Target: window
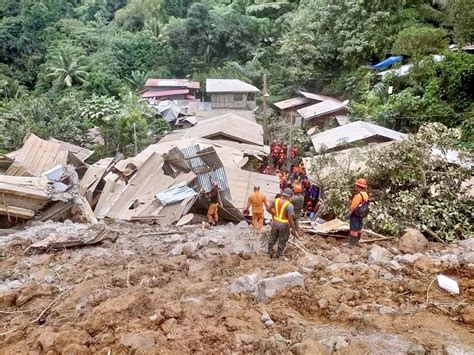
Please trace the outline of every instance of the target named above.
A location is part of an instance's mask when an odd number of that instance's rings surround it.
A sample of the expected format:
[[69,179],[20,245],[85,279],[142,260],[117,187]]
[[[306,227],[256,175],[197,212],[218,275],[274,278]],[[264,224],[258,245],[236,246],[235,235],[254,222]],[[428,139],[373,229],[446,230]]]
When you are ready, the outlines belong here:
[[234,94],[234,101],[243,101],[243,94]]

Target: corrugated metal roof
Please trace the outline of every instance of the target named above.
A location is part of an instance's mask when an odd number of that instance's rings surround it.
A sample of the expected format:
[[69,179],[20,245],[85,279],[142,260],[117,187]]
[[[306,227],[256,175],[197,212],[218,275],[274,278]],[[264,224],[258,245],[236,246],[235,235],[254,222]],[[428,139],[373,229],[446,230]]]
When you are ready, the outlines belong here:
[[148,79],[146,82],[145,86],[148,87],[179,87],[193,89],[199,89],[200,87],[200,83],[196,81],[191,81],[187,79]]
[[189,188],[184,182],[170,188],[156,194],[156,198],[164,205],[166,205],[178,202],[190,197],[197,195],[197,192],[191,188]]
[[167,141],[190,138],[206,138],[210,139],[215,138],[225,137],[231,140],[243,143],[252,144],[263,146],[263,129],[261,125],[255,122],[248,120],[233,113],[229,113],[224,115],[207,119],[199,122],[193,127],[173,133],[164,139]]
[[332,149],[345,143],[351,143],[374,137],[381,137],[390,140],[397,140],[403,138],[405,134],[380,126],[370,123],[362,121],[356,121],[313,135],[311,139],[314,147],[317,152],[324,146],[327,149]]
[[335,98],[323,95],[317,94],[301,91],[299,91],[299,94],[308,99],[323,102],[321,101],[330,100],[337,100]]
[[295,97],[297,98],[293,98],[277,102],[273,104],[276,107],[281,110],[283,110],[302,105],[306,104],[310,102],[307,98],[303,97]]
[[206,92],[209,93],[255,93],[260,91],[259,89],[252,85],[246,83],[240,80],[234,79],[206,79]]
[[70,143],[55,139],[56,138],[50,138],[49,140],[54,143],[58,143],[63,150],[67,150],[71,153],[72,153],[83,162],[88,158],[94,153],[94,151],[75,145]]
[[59,165],[66,165],[67,161],[68,151],[61,148],[60,144],[49,141],[46,141],[33,134],[30,134],[19,152],[16,156],[14,161],[7,170],[6,174],[16,176],[39,176],[45,171]]
[[169,97],[179,95],[185,95],[189,93],[189,89],[175,89],[177,90],[172,90],[154,91],[152,90],[144,92],[142,95],[143,98],[164,97]]
[[326,115],[337,112],[341,112],[346,110],[346,107],[340,101],[333,99],[329,99],[331,100],[326,100],[297,110],[298,114],[305,119],[310,119]]
[[[226,167],[226,172],[228,179],[229,186],[232,197],[232,202],[236,208],[242,210],[245,206],[248,197],[253,193],[253,189],[256,185],[260,186],[260,191],[266,195],[269,201],[273,199],[276,194],[280,193],[280,186],[278,177],[274,175],[268,175],[256,173],[235,168],[230,168]],[[267,218],[271,216],[267,214]]]

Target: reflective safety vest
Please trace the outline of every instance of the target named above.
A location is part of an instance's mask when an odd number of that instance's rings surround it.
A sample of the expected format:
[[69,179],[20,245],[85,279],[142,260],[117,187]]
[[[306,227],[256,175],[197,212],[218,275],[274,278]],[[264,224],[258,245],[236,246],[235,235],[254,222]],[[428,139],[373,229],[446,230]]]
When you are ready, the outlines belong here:
[[290,203],[291,202],[287,200],[283,200],[283,203],[279,203],[282,201],[280,198],[277,198],[274,203],[275,214],[273,218],[275,220],[281,223],[285,224],[289,223],[287,215],[284,214],[286,208]]

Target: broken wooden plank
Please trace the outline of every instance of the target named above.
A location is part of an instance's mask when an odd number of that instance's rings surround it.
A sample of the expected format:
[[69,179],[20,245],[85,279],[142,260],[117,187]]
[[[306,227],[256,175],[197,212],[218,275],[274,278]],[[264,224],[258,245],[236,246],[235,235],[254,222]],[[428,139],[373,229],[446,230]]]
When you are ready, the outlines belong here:
[[4,204],[0,204],[0,215],[5,215],[11,217],[18,217],[24,219],[30,219],[34,217],[35,213],[33,210],[14,206],[9,206]]

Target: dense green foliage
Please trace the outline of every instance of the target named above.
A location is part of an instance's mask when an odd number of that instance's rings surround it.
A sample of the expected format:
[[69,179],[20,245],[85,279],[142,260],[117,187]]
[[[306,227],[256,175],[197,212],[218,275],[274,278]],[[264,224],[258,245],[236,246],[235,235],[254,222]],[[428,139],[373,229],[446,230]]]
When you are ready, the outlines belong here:
[[[459,47],[474,40],[473,6],[470,0],[285,0],[281,1],[251,0],[0,0],[0,151],[19,147],[23,133],[32,131],[46,138],[52,135],[73,141],[83,141],[88,128],[98,124],[104,133],[114,127],[106,141],[110,149],[128,149],[133,122],[142,145],[152,141],[155,134],[168,128],[159,118],[129,103],[129,93],[137,93],[148,77],[192,77],[201,81],[208,77],[239,78],[260,86],[263,72],[268,76],[270,100],[292,96],[295,89],[305,89],[351,99],[351,113],[354,119],[371,119],[396,129],[414,133],[425,122],[442,122],[450,127],[461,127],[463,134],[460,140],[465,146],[473,148],[473,91],[474,61],[472,56],[462,51],[448,52],[447,45],[457,43]],[[388,75],[382,79],[367,67],[392,54],[401,54],[414,65],[407,76],[398,77]],[[120,108],[109,121],[95,120],[84,114],[98,98],[106,102],[116,101]],[[432,61],[432,54],[444,55],[444,60]],[[393,86],[393,94],[387,94],[388,86]]]
[[[439,154],[444,154],[455,146],[460,134],[459,129],[449,129],[440,123],[430,123],[421,127],[418,133],[391,144],[389,148],[383,149],[370,148],[356,152],[346,159],[338,159],[332,154],[322,154],[314,158],[313,165],[320,171],[325,171],[323,175],[315,171],[317,181],[324,187],[323,201],[324,213],[344,219],[353,184],[356,178],[362,175],[368,178],[371,197],[371,212],[366,221],[368,227],[380,232],[395,236],[408,227],[415,227],[433,237],[435,235],[446,241],[474,237],[474,227],[472,223],[474,204],[474,200],[465,192],[469,187],[464,183],[470,177],[471,171],[466,164],[451,164]],[[437,147],[438,154],[433,154],[433,147]],[[465,157],[460,156],[460,161],[466,163]],[[362,170],[355,167],[364,166]]]

